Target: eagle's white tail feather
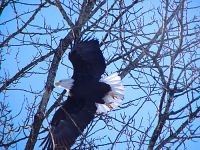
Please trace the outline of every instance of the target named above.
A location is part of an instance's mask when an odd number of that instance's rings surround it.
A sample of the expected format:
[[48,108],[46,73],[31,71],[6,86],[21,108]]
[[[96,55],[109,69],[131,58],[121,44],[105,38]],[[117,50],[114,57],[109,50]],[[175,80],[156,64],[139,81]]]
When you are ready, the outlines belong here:
[[104,104],[102,104],[96,103],[97,111],[95,112],[100,113],[110,111],[110,108],[108,107]]
[[111,75],[104,78],[99,81],[102,82],[103,82],[110,85],[111,89],[110,93],[109,91],[108,93],[103,99],[105,103],[106,104],[102,104],[96,103],[97,111],[97,113],[105,113],[112,110],[113,109],[117,108],[120,104],[121,105],[123,97],[124,97],[124,85],[123,87],[122,82],[120,76],[119,77],[117,73],[115,73]]

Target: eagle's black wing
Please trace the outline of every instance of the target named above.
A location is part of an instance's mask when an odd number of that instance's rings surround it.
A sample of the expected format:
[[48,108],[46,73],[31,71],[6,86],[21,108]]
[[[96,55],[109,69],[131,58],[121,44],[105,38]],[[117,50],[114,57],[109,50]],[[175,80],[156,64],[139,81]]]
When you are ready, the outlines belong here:
[[80,136],[86,127],[94,117],[95,111],[96,113],[96,108],[94,104],[89,103],[85,102],[83,106],[76,106],[81,104],[78,104],[75,102],[79,102],[84,101],[83,99],[79,99],[79,100],[72,98],[74,97],[69,97],[67,101],[58,109],[53,117],[51,124],[51,128],[48,135],[47,136],[41,144],[42,146],[43,144],[43,150],[47,149],[50,150],[54,150],[52,149],[59,150],[69,150],[70,148],[74,143],[77,137]]
[[100,49],[98,40],[95,40],[94,39],[90,40],[80,41],[79,43],[75,44],[70,53],[69,54],[69,58],[72,63],[74,70],[74,72],[72,78],[76,80],[77,80],[80,78],[85,76],[91,78],[97,79],[99,80],[104,72],[106,67],[105,60],[103,56],[102,52]]

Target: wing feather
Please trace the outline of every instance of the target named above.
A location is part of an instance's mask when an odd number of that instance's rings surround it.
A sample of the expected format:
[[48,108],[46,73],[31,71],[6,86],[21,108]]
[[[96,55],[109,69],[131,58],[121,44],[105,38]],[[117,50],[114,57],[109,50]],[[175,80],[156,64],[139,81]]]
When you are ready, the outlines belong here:
[[[94,116],[96,112],[96,108],[94,104],[85,104],[81,110],[77,112],[74,108],[78,104],[76,103],[75,102],[73,107],[71,102],[68,103],[66,101],[63,106],[62,106],[58,109],[53,117],[51,124],[51,128],[49,132],[51,132],[44,139],[40,146],[43,145],[43,149],[53,149],[53,148],[61,150],[62,149],[70,149],[70,148],[74,143],[78,136],[80,136],[86,127],[90,122],[90,121],[94,119]],[[76,100],[74,98],[70,97],[70,101],[83,101],[82,99]],[[70,107],[68,106],[66,105],[70,105]]]
[[87,76],[91,78],[95,78],[99,80],[104,72],[106,67],[105,60],[103,56],[102,52],[100,49],[98,40],[97,40],[91,39],[93,40],[89,40],[81,41],[74,46],[71,51],[69,55],[69,60],[71,61],[74,68],[74,73],[72,78],[75,79],[79,78],[81,76]]

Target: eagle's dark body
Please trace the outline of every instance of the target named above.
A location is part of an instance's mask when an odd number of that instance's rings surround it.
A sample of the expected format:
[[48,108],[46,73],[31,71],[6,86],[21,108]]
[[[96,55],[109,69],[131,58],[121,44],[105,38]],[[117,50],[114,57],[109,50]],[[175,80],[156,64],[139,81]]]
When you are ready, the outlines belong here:
[[83,131],[90,122],[93,119],[97,109],[94,103],[104,103],[102,98],[112,89],[109,85],[103,82],[99,82],[101,76],[104,72],[106,67],[104,58],[102,53],[99,47],[99,42],[96,40],[85,40],[87,41],[82,41],[75,45],[72,49],[69,55],[69,59],[72,63],[74,71],[72,78],[74,80],[73,85],[70,90],[70,93],[67,100],[63,104],[55,113],[51,122],[51,128],[48,135],[42,143],[44,149],[49,149],[62,150],[70,149],[77,137],[83,133]]

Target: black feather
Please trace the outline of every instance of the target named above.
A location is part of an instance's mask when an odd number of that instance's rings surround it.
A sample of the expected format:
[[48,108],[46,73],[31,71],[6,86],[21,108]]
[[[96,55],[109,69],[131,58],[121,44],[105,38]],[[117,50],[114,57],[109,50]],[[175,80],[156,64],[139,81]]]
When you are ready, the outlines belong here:
[[[48,132],[50,132],[41,145],[45,144],[44,145],[43,149],[51,149],[55,146],[57,150],[58,149],[69,149],[71,145],[73,145],[77,137],[81,135],[88,124],[93,120],[96,110],[96,109],[95,105],[89,104],[90,103],[86,104],[85,104],[83,108],[77,113],[68,113],[65,106],[60,107],[56,112],[52,120],[51,125],[51,131]],[[57,145],[53,145],[53,139],[55,144]]]
[[101,76],[105,71],[106,66],[104,57],[103,56],[102,52],[100,49],[98,40],[97,40],[91,39],[93,40],[89,40],[81,41],[72,48],[72,50],[69,55],[69,58],[72,63],[74,69],[74,73],[72,77],[75,80],[85,76],[99,80],[101,77]]

